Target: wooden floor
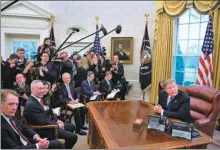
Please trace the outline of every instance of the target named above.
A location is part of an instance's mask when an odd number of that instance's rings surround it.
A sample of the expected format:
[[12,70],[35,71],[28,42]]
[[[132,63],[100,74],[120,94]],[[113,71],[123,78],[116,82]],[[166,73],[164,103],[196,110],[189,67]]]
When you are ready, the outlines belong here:
[[[219,146],[220,144],[220,131],[216,130],[215,130],[213,138],[213,140],[215,140]],[[218,147],[215,145],[211,143],[211,144],[208,145],[208,149],[220,149],[220,147]]]
[[[78,140],[75,146],[74,145],[74,149],[89,149],[89,145],[87,143],[87,136],[82,136],[78,135]],[[214,134],[213,139],[217,141],[220,146],[220,131],[215,130]],[[215,146],[217,145],[209,144],[207,148],[208,149],[220,149],[220,147]]]

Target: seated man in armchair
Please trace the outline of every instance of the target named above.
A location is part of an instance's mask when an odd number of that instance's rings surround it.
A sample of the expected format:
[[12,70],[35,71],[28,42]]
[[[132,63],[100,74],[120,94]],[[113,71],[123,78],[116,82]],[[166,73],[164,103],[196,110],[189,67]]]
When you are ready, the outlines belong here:
[[192,119],[190,113],[190,100],[189,96],[185,93],[179,90],[176,84],[176,81],[171,79],[170,79],[163,81],[164,85],[164,91],[161,91],[159,94],[159,98],[158,105],[154,106],[154,111],[160,114],[162,115],[160,116],[166,116],[169,118],[175,118],[185,122],[192,122]]
[[[79,100],[80,94],[76,92],[74,85],[70,83],[71,81],[71,76],[70,74],[66,72],[67,73],[62,74],[62,77],[63,83],[60,85],[58,90],[54,92],[58,105],[61,106],[62,109],[66,109],[68,107],[65,105],[70,104],[75,104],[79,103]],[[87,109],[84,105],[84,107],[76,108],[73,111],[73,112],[76,128],[76,133],[80,135],[85,135],[88,134],[84,131],[82,130],[87,130],[88,128],[84,126],[85,119],[85,115],[87,111]]]

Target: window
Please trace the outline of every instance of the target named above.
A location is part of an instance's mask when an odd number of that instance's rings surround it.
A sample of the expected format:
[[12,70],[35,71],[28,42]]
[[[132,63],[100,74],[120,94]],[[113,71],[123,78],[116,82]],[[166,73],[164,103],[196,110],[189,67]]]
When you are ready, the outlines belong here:
[[186,86],[192,84],[196,83],[198,69],[199,65],[199,59],[203,42],[204,36],[205,38],[206,27],[208,23],[208,15],[201,15],[197,13],[194,9],[188,9],[186,13],[176,20],[176,42],[174,54],[173,59],[173,77],[177,80],[177,84]]
[[25,41],[13,41],[13,52],[16,53],[17,53],[17,49],[20,47],[24,48],[25,52],[25,56],[24,57],[28,59],[35,59],[35,57],[37,53],[37,42]]

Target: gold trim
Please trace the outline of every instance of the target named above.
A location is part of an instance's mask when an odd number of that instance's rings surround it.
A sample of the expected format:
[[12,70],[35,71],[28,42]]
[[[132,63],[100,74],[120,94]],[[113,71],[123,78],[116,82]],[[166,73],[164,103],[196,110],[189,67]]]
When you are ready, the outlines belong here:
[[96,24],[98,24],[99,18],[99,16],[95,16]]

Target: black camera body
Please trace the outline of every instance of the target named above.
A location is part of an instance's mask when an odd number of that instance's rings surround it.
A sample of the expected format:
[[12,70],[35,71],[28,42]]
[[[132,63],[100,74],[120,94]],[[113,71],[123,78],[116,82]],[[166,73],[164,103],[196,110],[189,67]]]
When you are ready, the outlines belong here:
[[35,61],[33,62],[34,66],[32,67],[40,67],[41,65],[42,64],[38,61]]

